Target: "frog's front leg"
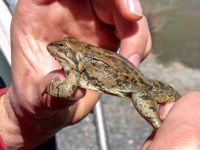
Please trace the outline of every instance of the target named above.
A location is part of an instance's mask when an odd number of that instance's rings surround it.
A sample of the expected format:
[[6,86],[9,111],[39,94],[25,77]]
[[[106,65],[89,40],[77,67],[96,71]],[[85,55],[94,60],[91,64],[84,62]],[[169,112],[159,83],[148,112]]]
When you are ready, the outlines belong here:
[[55,97],[64,98],[69,98],[75,91],[79,83],[80,75],[80,73],[74,70],[70,70],[66,78],[67,79],[61,80],[58,78],[57,78],[50,82],[48,86],[46,88],[46,92],[50,95]]
[[145,92],[139,92],[141,93],[133,94],[132,96],[132,100],[133,104],[137,110],[154,128],[159,128],[159,127],[161,124],[161,120],[159,116],[158,115],[156,105],[152,98]]

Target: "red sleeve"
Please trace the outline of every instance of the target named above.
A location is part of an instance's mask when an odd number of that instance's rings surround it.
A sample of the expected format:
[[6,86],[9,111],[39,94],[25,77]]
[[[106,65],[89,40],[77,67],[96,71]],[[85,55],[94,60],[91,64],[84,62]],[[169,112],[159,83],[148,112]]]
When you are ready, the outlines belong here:
[[[7,150],[6,146],[3,141],[0,135],[0,150]],[[8,88],[7,86],[6,88],[4,88],[0,89],[0,96],[6,92]]]
[[8,89],[10,87],[4,87],[6,88],[1,88],[0,91],[0,96],[5,93]]
[[7,150],[7,148],[2,139],[0,135],[0,150]]

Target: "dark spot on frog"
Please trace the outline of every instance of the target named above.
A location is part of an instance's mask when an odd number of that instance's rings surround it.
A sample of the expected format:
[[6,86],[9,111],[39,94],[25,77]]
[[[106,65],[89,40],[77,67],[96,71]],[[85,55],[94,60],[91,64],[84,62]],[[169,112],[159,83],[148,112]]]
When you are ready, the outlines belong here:
[[143,95],[139,97],[143,100],[152,100],[152,98],[148,95]]
[[147,109],[149,109],[153,110],[155,113],[155,107],[152,106]]
[[149,85],[147,85],[146,88],[148,91],[152,91],[153,89],[153,87]]
[[72,87],[72,91],[75,91],[77,87],[78,86],[73,85]]
[[141,84],[145,84],[144,80],[142,78],[138,78],[138,79]]

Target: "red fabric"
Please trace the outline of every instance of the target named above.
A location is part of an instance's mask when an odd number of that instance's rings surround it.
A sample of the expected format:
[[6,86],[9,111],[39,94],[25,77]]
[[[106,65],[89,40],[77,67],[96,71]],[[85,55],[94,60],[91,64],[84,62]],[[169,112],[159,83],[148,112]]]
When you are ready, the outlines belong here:
[[[0,150],[7,150],[6,146],[3,141],[0,135]],[[0,96],[6,92],[8,88],[7,86],[6,88],[4,88],[0,89]]]
[[5,93],[8,89],[8,87],[0,89],[0,96]]
[[0,135],[0,150],[7,150],[6,146],[3,141]]

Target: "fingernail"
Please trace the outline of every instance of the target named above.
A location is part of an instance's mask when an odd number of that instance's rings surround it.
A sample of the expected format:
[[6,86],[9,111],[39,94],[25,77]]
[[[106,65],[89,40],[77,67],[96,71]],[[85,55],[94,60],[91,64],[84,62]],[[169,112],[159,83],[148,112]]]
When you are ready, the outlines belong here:
[[173,106],[174,104],[174,102],[170,103],[164,105],[160,105],[159,111],[159,115],[162,120],[164,120],[167,115]]
[[140,66],[139,65],[141,61],[141,57],[137,54],[133,54],[135,55],[132,55],[127,59],[136,66]]
[[78,88],[73,94],[70,98],[70,100],[78,100],[83,97],[86,93],[86,90],[84,89]]
[[134,13],[140,16],[144,15],[143,14],[143,11],[139,0],[127,0],[128,5],[129,9],[132,13]]
[[160,105],[159,110],[159,115],[162,120],[166,117],[165,108],[163,105]]

